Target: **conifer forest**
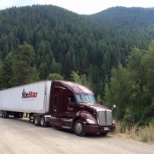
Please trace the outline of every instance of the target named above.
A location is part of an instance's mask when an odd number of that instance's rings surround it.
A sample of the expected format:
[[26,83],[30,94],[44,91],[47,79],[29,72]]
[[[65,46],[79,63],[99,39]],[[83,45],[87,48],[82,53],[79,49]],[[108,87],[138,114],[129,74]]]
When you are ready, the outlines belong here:
[[107,107],[111,108],[114,103],[118,107],[113,111],[116,119],[127,124],[134,123],[138,125],[147,125],[154,120],[154,8],[136,8],[114,7],[92,15],[80,15],[56,6],[48,5],[34,5],[23,7],[14,7],[0,11],[0,90],[37,81],[51,79],[60,79],[78,82],[87,86],[94,91],[98,104],[102,99]]

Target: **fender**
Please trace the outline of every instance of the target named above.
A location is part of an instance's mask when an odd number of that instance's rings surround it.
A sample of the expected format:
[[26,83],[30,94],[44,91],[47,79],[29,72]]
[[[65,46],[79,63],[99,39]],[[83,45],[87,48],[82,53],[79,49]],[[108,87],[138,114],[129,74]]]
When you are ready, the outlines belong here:
[[[73,120],[73,122],[74,124],[74,121],[77,119],[79,119],[84,120],[82,121],[86,124],[92,124],[88,122],[90,120],[94,122],[93,124],[95,124],[97,124],[96,118],[89,112],[88,112],[84,110],[78,112],[77,111],[76,116]],[[73,125],[73,124],[72,124],[72,125]]]

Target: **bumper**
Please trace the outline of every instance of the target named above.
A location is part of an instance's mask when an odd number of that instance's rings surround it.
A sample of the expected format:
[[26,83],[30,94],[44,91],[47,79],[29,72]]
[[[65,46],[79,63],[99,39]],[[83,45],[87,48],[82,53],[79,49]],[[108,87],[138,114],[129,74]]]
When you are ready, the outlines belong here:
[[104,126],[92,125],[84,125],[84,129],[85,133],[106,133],[115,131],[115,127],[116,129],[115,125],[108,126]]

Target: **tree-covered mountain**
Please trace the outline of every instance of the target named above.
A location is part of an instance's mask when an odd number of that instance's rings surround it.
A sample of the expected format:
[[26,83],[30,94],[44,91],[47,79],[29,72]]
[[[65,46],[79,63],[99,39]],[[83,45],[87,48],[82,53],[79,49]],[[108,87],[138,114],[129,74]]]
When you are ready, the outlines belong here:
[[142,8],[134,7],[130,8],[122,7],[113,7],[106,10],[89,16],[90,18],[99,23],[107,26],[119,28],[125,28],[123,29],[130,28],[136,28],[136,29],[140,27],[142,28],[146,28],[152,26],[153,26],[154,20],[153,13],[154,15],[154,8]]
[[107,105],[111,107],[114,103],[119,107],[116,110],[116,118],[121,121],[122,121],[124,125],[127,124],[128,128],[135,123],[139,125],[146,125],[153,120],[154,114],[153,112],[154,108],[154,94],[152,88],[154,85],[154,76],[153,72],[154,68],[154,42],[150,41],[154,39],[154,8],[145,8],[147,9],[139,8],[134,8],[114,7],[88,17],[91,20],[104,27],[108,29],[108,35],[113,36],[111,41],[113,46],[116,45],[117,53],[123,48],[123,53],[129,56],[123,56],[124,60],[123,67],[120,63],[117,68],[112,69],[111,79],[109,83],[105,87],[105,96],[104,98]]
[[79,15],[56,6],[48,5],[43,6],[39,5],[35,5],[31,7],[29,6],[16,8],[16,7],[0,11],[0,87],[1,89],[34,81],[47,79],[55,74],[59,75],[66,80],[72,80],[72,76],[78,74],[83,82],[88,84],[93,89],[95,93],[103,98],[104,94],[104,88],[106,83],[110,83],[112,74],[112,68],[118,68],[120,63],[123,67],[127,67],[128,57],[133,48],[137,48],[145,50],[148,50],[148,46],[154,38],[154,8],[147,9],[139,8],[129,8],[119,7],[111,8],[96,14],[87,16]]
[[[33,46],[35,51],[36,57],[35,63],[38,70],[40,74],[40,79],[45,79],[49,73],[56,72],[61,74],[68,79],[72,70],[87,74],[91,64],[97,64],[96,61],[95,54],[97,50],[98,40],[102,40],[101,29],[100,29],[86,19],[78,15],[63,9],[53,6],[32,6],[34,7],[13,8],[5,10],[0,12],[0,34],[1,32],[0,41],[0,48],[2,55],[3,60],[8,53],[16,49],[18,44],[23,44],[24,41]],[[59,66],[57,69],[52,65],[56,64]]]
[[[133,8],[117,7],[113,7],[99,13],[89,16],[87,17],[91,19],[91,20],[108,29],[109,34],[112,38],[112,45],[115,45],[119,52],[122,48],[124,49],[122,53],[122,54],[126,52],[126,56],[130,51],[130,47],[132,48],[134,47],[143,48],[145,49],[153,38],[154,38],[154,8],[139,8],[131,7]],[[122,47],[119,50],[118,47]]]

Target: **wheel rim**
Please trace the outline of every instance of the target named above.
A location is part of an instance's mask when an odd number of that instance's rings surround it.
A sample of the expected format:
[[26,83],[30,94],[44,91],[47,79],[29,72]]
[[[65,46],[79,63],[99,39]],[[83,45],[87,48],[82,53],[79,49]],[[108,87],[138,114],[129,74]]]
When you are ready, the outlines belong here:
[[38,124],[38,120],[36,116],[35,118],[35,122],[36,126]]
[[4,118],[4,112],[2,112],[2,118]]
[[81,123],[77,123],[76,126],[76,130],[77,134],[80,134],[82,131],[82,124]]
[[41,124],[43,127],[44,123],[44,118],[41,118]]

